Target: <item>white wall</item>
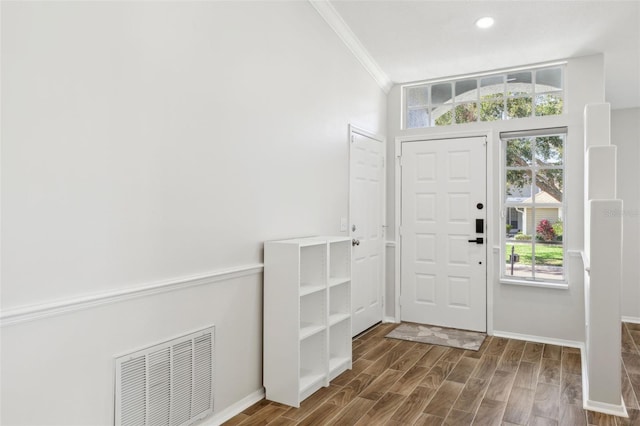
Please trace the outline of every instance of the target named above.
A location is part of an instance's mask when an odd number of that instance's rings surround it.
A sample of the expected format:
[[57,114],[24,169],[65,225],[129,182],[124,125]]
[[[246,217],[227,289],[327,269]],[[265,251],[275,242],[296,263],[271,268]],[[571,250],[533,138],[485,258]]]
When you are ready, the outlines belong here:
[[[566,155],[567,159],[566,195],[567,199],[567,226],[565,243],[570,251],[583,249],[583,112],[585,103],[604,102],[603,56],[598,55],[569,59],[567,66],[566,107],[567,115],[460,125],[449,128],[401,129],[401,85],[395,85],[388,96],[388,158],[395,158],[393,142],[396,138],[409,136],[442,137],[458,135],[462,132],[491,135],[488,145],[488,170],[490,186],[488,190],[488,229],[492,230],[487,236],[487,252],[494,274],[488,278],[488,325],[491,331],[574,341],[584,341],[584,300],[582,262],[578,256],[567,256],[566,262],[570,288],[563,290],[507,285],[499,282],[500,257],[498,252],[500,240],[499,230],[505,229],[500,214],[500,191],[499,132],[506,131],[568,126]],[[395,163],[389,160],[388,175],[388,206],[387,215],[390,234],[388,239],[395,239]],[[387,306],[387,315],[395,315],[390,306]],[[390,255],[386,262],[394,262]],[[387,282],[388,286],[394,286],[395,282]]]
[[622,298],[622,316],[640,322],[640,184],[640,171],[638,166],[640,162],[640,108],[629,108],[631,109],[613,110],[611,116],[611,142],[617,146],[617,156],[618,173],[617,180],[618,198],[623,200],[623,245]]
[[[168,284],[190,276],[207,276],[221,269],[261,263],[262,240],[314,234],[338,234],[340,218],[348,216],[348,123],[352,123],[376,133],[386,133],[386,96],[308,2],[2,2],[2,315],[26,313],[55,306],[104,295],[125,293],[143,286]],[[2,332],[2,424],[107,424],[113,421],[113,357],[212,324],[216,324],[216,413],[261,389],[261,274],[257,272],[239,278],[72,311],[61,315],[3,325]]]

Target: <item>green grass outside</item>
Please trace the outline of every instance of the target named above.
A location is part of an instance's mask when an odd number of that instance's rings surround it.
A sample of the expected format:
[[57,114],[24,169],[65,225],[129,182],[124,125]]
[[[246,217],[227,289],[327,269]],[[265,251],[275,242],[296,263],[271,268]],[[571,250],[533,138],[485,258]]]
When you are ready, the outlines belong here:
[[[563,266],[563,245],[549,245],[540,243],[536,243],[535,249],[536,253],[536,265]],[[521,256],[517,264],[532,265],[532,244],[518,244],[508,243],[506,246],[506,262],[509,263],[509,257],[511,253],[511,247],[515,245],[515,253]]]

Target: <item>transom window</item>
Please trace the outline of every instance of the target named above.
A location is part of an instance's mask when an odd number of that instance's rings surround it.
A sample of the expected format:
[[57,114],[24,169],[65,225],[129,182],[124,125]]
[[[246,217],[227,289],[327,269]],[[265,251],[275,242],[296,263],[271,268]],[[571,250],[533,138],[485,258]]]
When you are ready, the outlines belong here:
[[536,116],[558,115],[563,113],[564,66],[557,66],[548,68],[515,71],[510,73],[487,75],[475,78],[465,78],[442,82],[405,86],[403,90],[404,102],[404,127],[408,129],[476,122],[484,122]]
[[564,158],[566,133],[566,128],[536,131],[514,132],[501,134],[503,153],[503,207],[504,229],[502,243],[504,257],[502,277],[507,280],[524,280],[550,282],[565,281],[565,237],[566,213],[564,191],[565,162]]

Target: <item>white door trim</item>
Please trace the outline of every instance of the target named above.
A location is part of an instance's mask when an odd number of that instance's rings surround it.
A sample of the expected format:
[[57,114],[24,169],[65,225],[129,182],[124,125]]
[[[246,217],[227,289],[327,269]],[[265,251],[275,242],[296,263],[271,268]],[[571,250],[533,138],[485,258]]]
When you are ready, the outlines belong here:
[[348,213],[349,217],[347,234],[350,235],[352,205],[352,193],[353,189],[351,184],[352,180],[352,173],[351,164],[353,135],[360,135],[381,143],[383,147],[382,152],[383,163],[382,167],[383,183],[382,187],[381,218],[383,226],[381,242],[382,264],[382,276],[380,280],[381,286],[380,291],[382,303],[381,321],[387,316],[385,315],[387,303],[386,298],[386,246],[387,224],[386,214],[387,198],[387,175],[386,171],[387,163],[387,154],[386,139],[384,136],[376,134],[352,124],[348,125],[349,132],[348,136],[349,146],[349,209]]
[[475,137],[486,137],[487,142],[486,169],[487,189],[486,193],[487,223],[486,242],[487,246],[487,312],[487,334],[493,335],[493,292],[495,281],[496,260],[499,256],[499,247],[494,246],[496,240],[494,227],[500,223],[500,218],[496,216],[500,210],[495,208],[495,166],[498,154],[495,147],[500,145],[494,138],[494,132],[490,130],[482,131],[461,131],[423,134],[410,136],[396,136],[394,149],[395,183],[395,226],[396,246],[394,263],[395,267],[394,287],[395,303],[394,313],[396,323],[401,321],[400,295],[401,281],[401,239],[400,230],[402,214],[401,209],[401,172],[400,161],[402,150],[402,143],[410,142]]

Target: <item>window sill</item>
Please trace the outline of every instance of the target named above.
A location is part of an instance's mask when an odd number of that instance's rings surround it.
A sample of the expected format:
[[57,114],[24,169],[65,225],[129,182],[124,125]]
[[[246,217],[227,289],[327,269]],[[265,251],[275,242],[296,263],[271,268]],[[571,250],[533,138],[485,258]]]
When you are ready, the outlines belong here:
[[499,282],[502,284],[518,286],[530,287],[539,288],[544,288],[560,290],[569,290],[569,285],[565,282],[556,282],[558,283],[547,281],[539,281],[517,280],[507,279],[501,278]]

